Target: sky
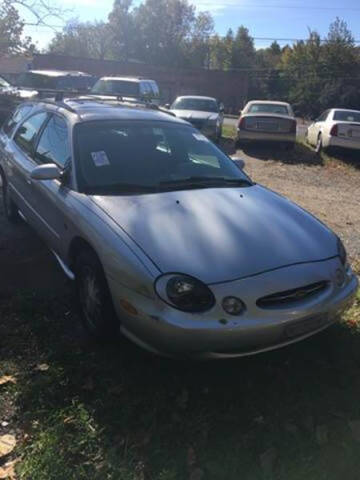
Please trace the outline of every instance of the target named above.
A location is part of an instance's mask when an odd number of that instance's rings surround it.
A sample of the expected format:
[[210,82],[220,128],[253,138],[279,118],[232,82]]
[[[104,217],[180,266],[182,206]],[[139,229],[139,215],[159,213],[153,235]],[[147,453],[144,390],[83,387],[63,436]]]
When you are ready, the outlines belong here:
[[[355,38],[360,41],[360,0],[300,0],[192,0],[198,11],[210,11],[213,15],[215,22],[215,30],[223,36],[230,27],[235,31],[238,26],[243,25],[249,29],[252,36],[256,38],[255,42],[256,48],[268,47],[271,40],[261,40],[261,38],[295,39],[307,37],[309,28],[317,30],[323,38],[327,35],[329,24],[338,16],[345,20],[352,31]],[[77,18],[82,21],[106,20],[108,15],[112,8],[113,0],[59,0],[59,4],[71,10],[69,18]],[[44,48],[55,33],[50,29],[41,27],[30,27],[26,27],[26,33],[31,36],[40,48]],[[31,17],[26,13],[26,21],[31,22]],[[280,41],[280,45],[290,43],[286,41]],[[142,0],[135,0],[134,5],[138,4]],[[58,25],[59,21],[54,19],[53,23]]]

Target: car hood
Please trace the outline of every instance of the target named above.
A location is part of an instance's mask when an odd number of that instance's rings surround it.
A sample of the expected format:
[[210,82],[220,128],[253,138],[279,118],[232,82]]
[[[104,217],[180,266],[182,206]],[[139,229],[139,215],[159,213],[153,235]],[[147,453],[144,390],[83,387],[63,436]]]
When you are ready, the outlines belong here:
[[175,116],[180,118],[191,122],[191,120],[212,120],[216,121],[219,116],[219,113],[199,111],[183,110],[179,110],[173,109],[175,110],[171,110],[171,111]]
[[330,230],[308,213],[286,199],[260,186],[256,185],[248,188],[228,188],[204,189],[129,196],[95,196],[90,198],[121,227],[157,266],[161,272],[176,272],[189,274],[208,284],[234,280],[297,263],[318,261],[332,257],[337,255],[337,240]]
[[38,93],[38,92],[34,90],[28,89],[19,88],[14,86],[8,86],[10,87],[1,88],[0,93],[17,96],[23,99],[27,99],[35,97]]

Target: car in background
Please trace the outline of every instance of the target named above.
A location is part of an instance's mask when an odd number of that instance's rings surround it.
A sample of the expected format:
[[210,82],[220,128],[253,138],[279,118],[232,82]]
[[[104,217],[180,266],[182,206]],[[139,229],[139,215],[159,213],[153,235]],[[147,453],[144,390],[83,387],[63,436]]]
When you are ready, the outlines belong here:
[[29,89],[22,89],[11,83],[6,77],[0,76],[0,127],[9,115],[16,107],[19,103],[36,97],[39,92]]
[[101,99],[102,96],[120,98],[125,101],[130,102],[132,101],[138,103],[148,103],[156,105],[160,105],[160,91],[156,81],[139,77],[103,77],[98,80],[90,91],[90,95],[94,95]]
[[266,142],[272,142],[284,144],[289,149],[294,148],[296,140],[297,124],[293,110],[290,104],[284,102],[270,101],[250,101],[240,113],[237,127],[236,144],[240,146],[247,143]]
[[360,150],[360,111],[344,109],[329,109],[324,112],[308,127],[306,135],[307,142],[314,147],[318,153],[327,148],[333,147]]
[[21,73],[17,78],[16,84],[23,89],[37,90],[39,98],[43,98],[52,94],[55,92],[64,92],[85,93],[89,91],[97,79],[93,76],[84,72],[76,71],[48,70],[32,70]]
[[222,134],[222,130],[224,118],[224,108],[222,104],[218,102],[215,98],[203,96],[180,96],[174,101],[172,105],[166,105],[167,108],[177,117],[190,122],[193,126],[199,130],[205,135],[216,141],[220,140]]
[[114,338],[119,331],[142,347],[159,354],[192,358],[232,358],[275,349],[304,339],[329,327],[351,303],[357,291],[358,281],[348,262],[345,249],[340,239],[322,223],[290,201],[252,181],[230,158],[190,124],[167,114],[144,107],[113,106],[92,100],[66,99],[60,102],[22,103],[0,134],[0,172],[3,188],[4,213],[9,221],[16,222],[21,216],[40,234],[54,254],[67,276],[75,282],[83,323],[96,338]]

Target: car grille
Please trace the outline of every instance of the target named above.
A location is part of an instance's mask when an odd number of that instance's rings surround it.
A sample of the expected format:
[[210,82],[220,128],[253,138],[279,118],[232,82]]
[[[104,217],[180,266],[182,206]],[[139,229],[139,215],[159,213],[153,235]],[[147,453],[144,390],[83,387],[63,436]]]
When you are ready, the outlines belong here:
[[325,281],[315,283],[302,287],[270,295],[262,298],[257,301],[257,305],[261,308],[274,308],[288,306],[295,303],[303,301],[315,296],[324,291],[329,284]]

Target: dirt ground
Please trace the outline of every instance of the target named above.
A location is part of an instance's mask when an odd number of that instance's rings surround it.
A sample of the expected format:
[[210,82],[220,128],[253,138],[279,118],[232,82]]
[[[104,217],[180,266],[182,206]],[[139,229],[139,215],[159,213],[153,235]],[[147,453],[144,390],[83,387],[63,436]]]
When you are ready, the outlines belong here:
[[[277,156],[267,149],[237,151],[236,156],[245,159],[245,171],[256,181],[286,196],[312,213],[332,228],[344,240],[350,256],[354,260],[360,258],[360,170],[339,162],[331,162],[323,164],[312,157],[310,164],[301,157],[301,150],[291,155],[292,163],[284,163],[282,158],[272,159]],[[66,280],[54,258],[43,243],[27,225],[21,222],[17,225],[9,225],[4,218],[2,208],[1,188],[0,191],[0,299],[16,293],[34,290],[38,291],[63,292],[66,287]]]

